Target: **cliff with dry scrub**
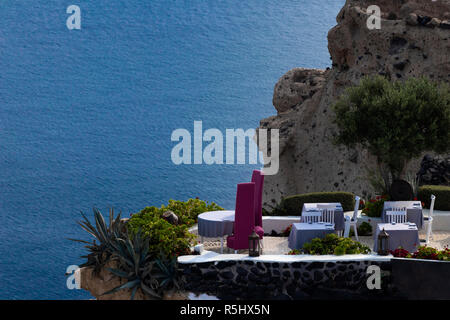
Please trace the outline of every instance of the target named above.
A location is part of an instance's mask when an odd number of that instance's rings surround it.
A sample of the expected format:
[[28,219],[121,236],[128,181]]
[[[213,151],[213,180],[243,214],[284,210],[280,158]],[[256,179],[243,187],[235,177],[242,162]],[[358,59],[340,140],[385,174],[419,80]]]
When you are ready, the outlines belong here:
[[[283,75],[275,86],[273,102],[277,115],[261,120],[260,128],[280,129],[280,169],[279,174],[265,177],[264,205],[267,209],[276,204],[283,196],[316,191],[350,191],[366,197],[374,192],[366,179],[367,173],[366,168],[374,166],[375,159],[365,151],[333,145],[332,139],[336,134],[336,127],[333,123],[334,114],[331,107],[347,87],[358,84],[361,78],[367,75],[383,75],[392,80],[402,80],[412,77],[425,76],[433,80],[449,82],[450,78],[450,0],[348,0],[337,17],[337,25],[328,32],[328,47],[332,61],[332,67],[324,70],[296,68]],[[370,15],[366,9],[372,5],[378,5],[382,11],[381,28],[371,30],[366,26]],[[418,155],[417,160],[411,163],[410,169],[417,172],[422,155]]]

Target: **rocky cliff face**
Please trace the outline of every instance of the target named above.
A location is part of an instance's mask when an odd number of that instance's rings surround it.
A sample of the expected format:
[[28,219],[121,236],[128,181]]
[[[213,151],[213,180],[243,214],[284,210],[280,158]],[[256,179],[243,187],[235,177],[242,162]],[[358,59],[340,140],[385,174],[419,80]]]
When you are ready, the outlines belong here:
[[[284,196],[301,193],[319,191],[350,191],[363,196],[367,196],[373,193],[366,178],[366,168],[375,164],[375,159],[364,151],[357,149],[351,150],[333,145],[331,139],[336,133],[336,128],[332,122],[334,116],[331,107],[347,86],[358,84],[362,76],[378,74],[384,75],[393,80],[400,80],[423,75],[435,80],[450,81],[450,0],[348,0],[337,17],[337,26],[330,30],[328,36],[328,46],[332,61],[332,67],[325,70],[294,69],[285,74],[275,86],[273,103],[279,114],[261,121],[260,128],[280,129],[280,172],[274,176],[266,176],[264,192],[264,208],[270,208]],[[370,15],[366,9],[371,5],[378,5],[382,13],[381,29],[368,30],[367,22]],[[418,155],[418,159],[411,164],[410,168],[417,172],[422,155]]]

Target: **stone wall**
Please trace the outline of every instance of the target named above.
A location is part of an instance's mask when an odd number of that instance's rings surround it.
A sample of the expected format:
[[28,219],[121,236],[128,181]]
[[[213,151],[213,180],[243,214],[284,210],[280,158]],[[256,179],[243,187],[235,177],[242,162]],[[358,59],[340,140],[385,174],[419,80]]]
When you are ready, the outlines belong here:
[[[396,289],[391,286],[390,274],[391,266],[390,262],[370,261],[327,261],[293,262],[289,263],[283,262],[260,262],[235,260],[233,261],[223,261],[180,264],[184,289],[197,294],[204,293],[226,300],[249,300],[258,299],[276,300],[331,299],[343,299],[393,297]],[[379,265],[382,271],[382,290],[368,290],[366,284],[368,276],[367,269],[371,265]]]

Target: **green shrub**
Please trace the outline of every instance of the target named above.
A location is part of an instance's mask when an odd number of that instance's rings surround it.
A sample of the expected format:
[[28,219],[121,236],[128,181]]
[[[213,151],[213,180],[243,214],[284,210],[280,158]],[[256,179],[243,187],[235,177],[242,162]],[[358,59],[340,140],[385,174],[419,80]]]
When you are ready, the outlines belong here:
[[358,232],[361,236],[370,236],[372,233],[372,225],[370,223],[366,222],[362,222],[360,226],[357,228]]
[[269,215],[290,216],[300,216],[302,211],[303,205],[306,203],[335,203],[333,202],[341,203],[344,211],[353,211],[355,202],[353,194],[348,192],[317,192],[315,193],[311,193],[289,196],[282,199],[279,205],[270,212],[271,213],[265,212],[265,214]]
[[149,240],[149,255],[155,258],[158,254],[162,253],[168,256],[177,256],[185,254],[188,254],[196,236],[188,232],[188,225],[173,225],[162,218],[144,214],[142,215],[136,214],[128,221],[127,225],[129,233],[132,235],[142,232],[143,237]]
[[359,254],[367,254],[371,252],[370,248],[356,241],[354,241],[349,238],[338,237],[337,235],[333,234],[329,234],[324,238],[314,238],[311,242],[303,244],[302,252],[306,254],[317,255],[330,255]]
[[450,211],[450,186],[434,186],[428,185],[419,187],[418,193],[418,197],[421,201],[425,202],[425,206],[429,209],[431,202],[431,196],[432,194],[436,196],[435,205],[433,209],[446,211]]
[[[198,215],[204,212],[209,211],[224,210],[215,203],[208,204],[207,202],[197,199],[190,199],[186,202],[170,200],[168,206],[154,207],[147,207],[138,213],[132,215],[127,224],[128,231],[132,234],[142,231],[143,236],[149,239],[149,255],[154,256],[163,253],[169,256],[187,254],[196,236],[188,232],[188,228],[196,223]],[[179,217],[179,225],[173,225],[162,218],[163,213],[169,210],[172,211]]]
[[199,214],[210,211],[214,211],[225,210],[213,202],[210,204],[204,201],[197,199],[190,199],[184,203],[183,201],[169,200],[169,204],[166,206],[162,206],[160,210],[166,211],[171,210],[177,215],[179,219],[179,223],[184,224],[189,226],[189,227],[193,225],[197,222],[197,218]]
[[[360,236],[368,236],[372,235],[372,226],[370,223],[366,222],[362,222],[360,226],[359,225],[357,229],[359,237]],[[353,229],[352,230],[351,228],[349,237],[351,237],[355,235]]]

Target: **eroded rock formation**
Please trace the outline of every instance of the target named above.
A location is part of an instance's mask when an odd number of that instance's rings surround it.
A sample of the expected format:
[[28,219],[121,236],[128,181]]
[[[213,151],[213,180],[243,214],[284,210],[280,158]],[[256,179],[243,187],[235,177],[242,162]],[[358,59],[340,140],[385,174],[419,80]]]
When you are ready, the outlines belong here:
[[[332,61],[332,68],[325,70],[294,69],[285,74],[275,86],[273,103],[279,114],[261,121],[260,128],[280,129],[280,172],[274,176],[265,176],[264,207],[268,209],[279,201],[281,197],[294,194],[317,191],[334,191],[341,190],[350,191],[366,197],[374,192],[367,181],[367,167],[374,165],[375,159],[365,151],[332,145],[331,139],[336,133],[336,126],[332,123],[334,115],[331,107],[339,95],[350,85],[356,85],[363,76],[381,74],[393,80],[402,80],[411,77],[426,76],[435,80],[450,81],[450,0],[348,0],[337,17],[337,25],[328,32],[328,46]],[[382,13],[381,29],[368,29],[367,24],[370,15],[366,9],[371,5],[378,5]],[[418,172],[421,155],[410,164],[410,169]]]

